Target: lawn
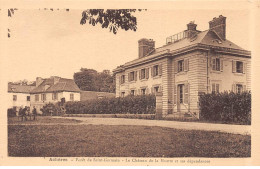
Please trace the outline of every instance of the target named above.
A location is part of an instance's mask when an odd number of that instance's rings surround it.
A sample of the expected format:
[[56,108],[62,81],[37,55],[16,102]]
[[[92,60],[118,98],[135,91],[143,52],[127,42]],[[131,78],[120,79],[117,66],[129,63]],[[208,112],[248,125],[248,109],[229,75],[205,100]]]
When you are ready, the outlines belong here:
[[[8,125],[8,152],[9,156],[44,157],[73,157],[77,156],[86,157],[158,157],[251,157],[251,136],[237,135],[217,132],[181,130],[158,127],[134,126],[119,126],[97,125],[69,125],[69,123],[77,123],[79,122],[67,119],[66,126],[64,119],[43,118],[35,122],[19,122],[9,121],[12,125]],[[37,123],[37,125],[22,125],[26,123]],[[52,125],[43,125],[47,123]],[[64,125],[56,125],[61,123]]]

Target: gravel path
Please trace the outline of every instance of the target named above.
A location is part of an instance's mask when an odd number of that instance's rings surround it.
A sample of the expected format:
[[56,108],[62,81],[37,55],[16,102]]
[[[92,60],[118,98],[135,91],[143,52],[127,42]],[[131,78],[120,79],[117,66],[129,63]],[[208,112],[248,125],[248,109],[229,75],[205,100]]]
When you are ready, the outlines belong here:
[[79,117],[61,117],[57,116],[53,118],[62,118],[73,119],[82,121],[82,123],[78,123],[78,124],[82,124],[103,125],[133,125],[148,126],[152,126],[165,127],[177,129],[194,130],[215,131],[237,134],[247,135],[251,135],[251,126],[249,125],[239,125],[221,124],[209,123],[189,122],[170,121],[158,120],[151,120],[137,119],[117,118],[99,118]]

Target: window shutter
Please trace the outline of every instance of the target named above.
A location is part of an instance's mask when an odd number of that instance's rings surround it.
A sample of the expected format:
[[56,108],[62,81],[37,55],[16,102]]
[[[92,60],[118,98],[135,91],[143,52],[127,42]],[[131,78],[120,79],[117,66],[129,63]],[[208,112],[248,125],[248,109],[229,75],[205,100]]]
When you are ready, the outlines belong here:
[[176,61],[174,61],[174,73],[178,73],[178,62]]
[[219,91],[219,84],[215,84],[215,89],[216,93],[219,93],[220,89]]
[[158,75],[161,76],[162,74],[162,64],[158,65]]
[[149,79],[149,68],[146,68],[146,73],[145,71],[146,77],[146,79]]
[[232,72],[235,73],[236,71],[236,61],[232,60]]
[[130,82],[130,73],[128,73],[128,82]]
[[212,58],[212,70],[216,70],[216,59],[214,58]]
[[176,106],[177,102],[177,85],[174,85],[174,103]]
[[184,65],[184,71],[189,71],[189,59],[185,59],[184,62],[185,62]]
[[137,71],[135,71],[134,74],[134,80],[137,81]]
[[232,90],[235,94],[236,92],[236,84],[232,84]]
[[220,59],[220,71],[223,71],[223,59]]
[[247,66],[245,62],[243,62],[243,72],[245,75],[246,71]]
[[154,77],[154,67],[151,67],[151,76]]
[[184,103],[187,104],[190,102],[188,100],[189,96],[189,85],[187,82],[184,86]]
[[139,78],[141,81],[141,70],[137,71],[139,72]]

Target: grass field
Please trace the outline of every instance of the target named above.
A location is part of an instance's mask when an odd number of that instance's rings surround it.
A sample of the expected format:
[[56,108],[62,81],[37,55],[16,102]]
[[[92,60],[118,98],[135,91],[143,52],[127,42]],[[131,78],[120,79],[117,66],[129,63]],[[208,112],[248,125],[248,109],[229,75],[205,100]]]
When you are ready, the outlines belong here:
[[[250,157],[251,151],[251,136],[239,135],[215,132],[181,130],[158,127],[132,126],[118,126],[96,125],[67,125],[64,123],[78,123],[78,121],[65,119],[54,119],[47,117],[42,117],[37,122],[17,122],[17,120],[9,120],[10,125],[8,127],[8,150],[9,156],[46,157],[73,157],[77,156],[86,157],[100,157],[104,156],[109,157]],[[23,125],[26,123],[35,123],[38,125]],[[44,125],[45,123],[53,125]]]

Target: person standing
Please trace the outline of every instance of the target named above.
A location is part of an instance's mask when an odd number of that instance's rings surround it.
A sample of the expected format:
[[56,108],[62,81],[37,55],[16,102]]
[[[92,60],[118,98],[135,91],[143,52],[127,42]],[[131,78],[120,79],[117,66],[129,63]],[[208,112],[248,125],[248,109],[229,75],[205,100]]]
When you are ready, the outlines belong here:
[[36,120],[37,112],[36,108],[34,107],[32,112],[33,114],[33,120]]

